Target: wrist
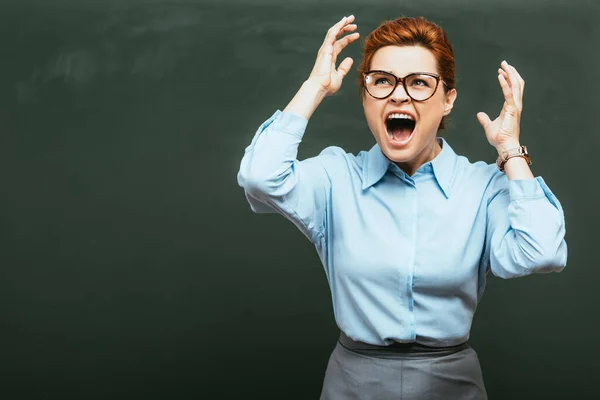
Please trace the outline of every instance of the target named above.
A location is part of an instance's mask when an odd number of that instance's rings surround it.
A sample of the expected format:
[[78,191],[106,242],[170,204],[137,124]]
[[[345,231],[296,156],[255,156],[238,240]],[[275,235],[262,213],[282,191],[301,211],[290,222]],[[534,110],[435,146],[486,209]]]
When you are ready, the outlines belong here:
[[503,152],[505,152],[512,149],[516,149],[521,147],[520,141],[516,140],[510,140],[512,141],[507,141],[500,144],[496,146],[495,147],[497,151],[499,156],[502,156]]
[[323,91],[322,86],[315,82],[307,80],[302,85],[294,97],[285,108],[284,111],[298,115],[310,121],[310,119],[316,109],[324,98],[325,94]]
[[505,172],[505,167],[509,162],[514,165],[516,163],[510,160],[517,159],[521,159],[521,162],[517,163],[522,165],[527,166],[531,164],[531,160],[528,152],[526,146],[510,147],[514,145],[510,143],[510,145],[503,148],[498,149],[499,155],[496,161],[496,165],[500,171]]
[[322,101],[327,95],[326,89],[318,82],[314,81],[310,79],[305,80],[301,86],[301,90],[305,92],[308,96],[313,97],[318,101]]

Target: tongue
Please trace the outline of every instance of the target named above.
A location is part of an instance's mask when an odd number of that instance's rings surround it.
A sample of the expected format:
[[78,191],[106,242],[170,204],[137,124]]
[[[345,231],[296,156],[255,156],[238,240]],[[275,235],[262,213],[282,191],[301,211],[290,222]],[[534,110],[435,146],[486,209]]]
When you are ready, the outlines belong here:
[[412,132],[412,129],[408,128],[394,128],[392,131],[393,138],[398,141],[404,141],[409,138]]

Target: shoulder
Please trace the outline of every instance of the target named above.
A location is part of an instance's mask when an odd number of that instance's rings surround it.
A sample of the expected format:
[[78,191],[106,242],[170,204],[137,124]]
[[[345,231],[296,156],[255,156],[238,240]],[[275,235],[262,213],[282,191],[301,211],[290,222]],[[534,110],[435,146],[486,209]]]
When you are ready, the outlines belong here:
[[500,192],[508,190],[508,180],[505,174],[498,169],[495,163],[490,163],[480,160],[472,162],[465,155],[457,155],[456,167],[457,173],[457,178],[460,182],[480,191],[484,197],[491,198],[495,196]]
[[480,160],[472,162],[466,157],[460,154],[457,158],[457,164],[458,168],[468,174],[479,178],[485,181],[489,181],[501,179],[506,176],[497,167],[495,163],[490,163]]
[[320,163],[328,173],[330,176],[342,172],[357,173],[361,172],[366,158],[367,152],[365,151],[361,151],[356,154],[349,152],[338,146],[328,146],[321,151],[316,157],[309,159]]

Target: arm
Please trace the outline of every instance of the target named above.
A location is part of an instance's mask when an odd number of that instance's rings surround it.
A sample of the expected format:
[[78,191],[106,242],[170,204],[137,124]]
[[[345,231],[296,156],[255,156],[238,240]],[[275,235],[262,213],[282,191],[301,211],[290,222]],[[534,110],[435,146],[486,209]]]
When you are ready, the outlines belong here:
[[257,199],[278,198],[290,193],[298,181],[298,167],[304,165],[296,160],[299,145],[302,139],[310,117],[324,97],[322,90],[316,85],[307,80],[283,112],[277,111],[273,116],[260,126],[251,143],[246,149],[238,175],[238,184],[245,189],[246,193]]
[[565,240],[565,223],[563,210],[558,200],[550,190],[541,177],[533,179],[509,180],[498,174],[494,180],[491,191],[494,195],[487,203],[487,243],[490,251],[489,266],[494,275],[504,278],[512,278],[536,273],[559,272],[566,266],[567,256],[567,246]]
[[329,178],[320,156],[302,161],[296,159],[298,146],[301,141],[308,121],[304,118],[291,113],[276,111],[276,113],[259,128],[252,142],[245,151],[238,174],[238,184],[243,188],[252,210],[257,213],[278,212],[290,220],[313,242],[323,235],[326,208],[330,186]]
[[[564,214],[561,205],[541,178],[534,178],[527,162],[522,157],[515,157],[508,160],[504,166],[506,176],[499,173],[495,175],[489,188],[490,195],[486,210],[487,215],[486,244],[489,251],[489,266],[495,275],[505,278],[521,276],[537,272],[561,271],[565,267],[567,258],[567,246],[564,240],[565,232]],[[484,113],[478,113],[477,117],[484,129],[489,143],[496,148],[499,154],[508,149],[520,147],[520,119],[522,111],[522,99],[525,82],[514,67],[503,61],[498,72],[498,78],[505,100],[500,115],[493,121]]]
[[251,143],[246,149],[238,175],[238,183],[244,190],[254,212],[279,212],[291,220],[313,241],[323,234],[326,207],[330,186],[329,177],[322,162],[327,150],[318,157],[302,161],[296,160],[298,148],[303,136],[309,119],[324,98],[338,91],[344,78],[352,64],[352,58],[346,58],[336,71],[335,64],[336,57],[343,48],[359,37],[357,32],[337,40],[342,33],[356,30],[352,17],[345,17],[330,29],[318,53],[317,60],[310,76],[287,106],[282,113],[278,111],[258,129]]

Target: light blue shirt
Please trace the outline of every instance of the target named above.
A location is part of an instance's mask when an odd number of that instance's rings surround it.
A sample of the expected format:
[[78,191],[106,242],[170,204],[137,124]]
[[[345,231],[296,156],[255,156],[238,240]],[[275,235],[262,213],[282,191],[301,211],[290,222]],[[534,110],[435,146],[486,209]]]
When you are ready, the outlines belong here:
[[353,155],[336,146],[326,148],[317,156],[298,162],[296,153],[308,123],[305,118],[277,110],[257,131],[241,162],[238,179],[252,210],[257,213],[278,212],[293,222],[315,246],[323,265],[331,291],[335,319],[338,327],[352,339],[379,345],[401,342],[416,342],[431,346],[452,346],[468,340],[474,312],[483,292],[487,271],[503,278],[513,278],[540,272],[560,271],[566,266],[567,252],[563,208],[541,177],[525,180],[510,180],[494,165],[480,161],[473,163],[454,152],[446,140],[438,138],[443,149],[433,160],[421,166],[413,176],[409,176],[386,158],[377,144],[369,150]]

